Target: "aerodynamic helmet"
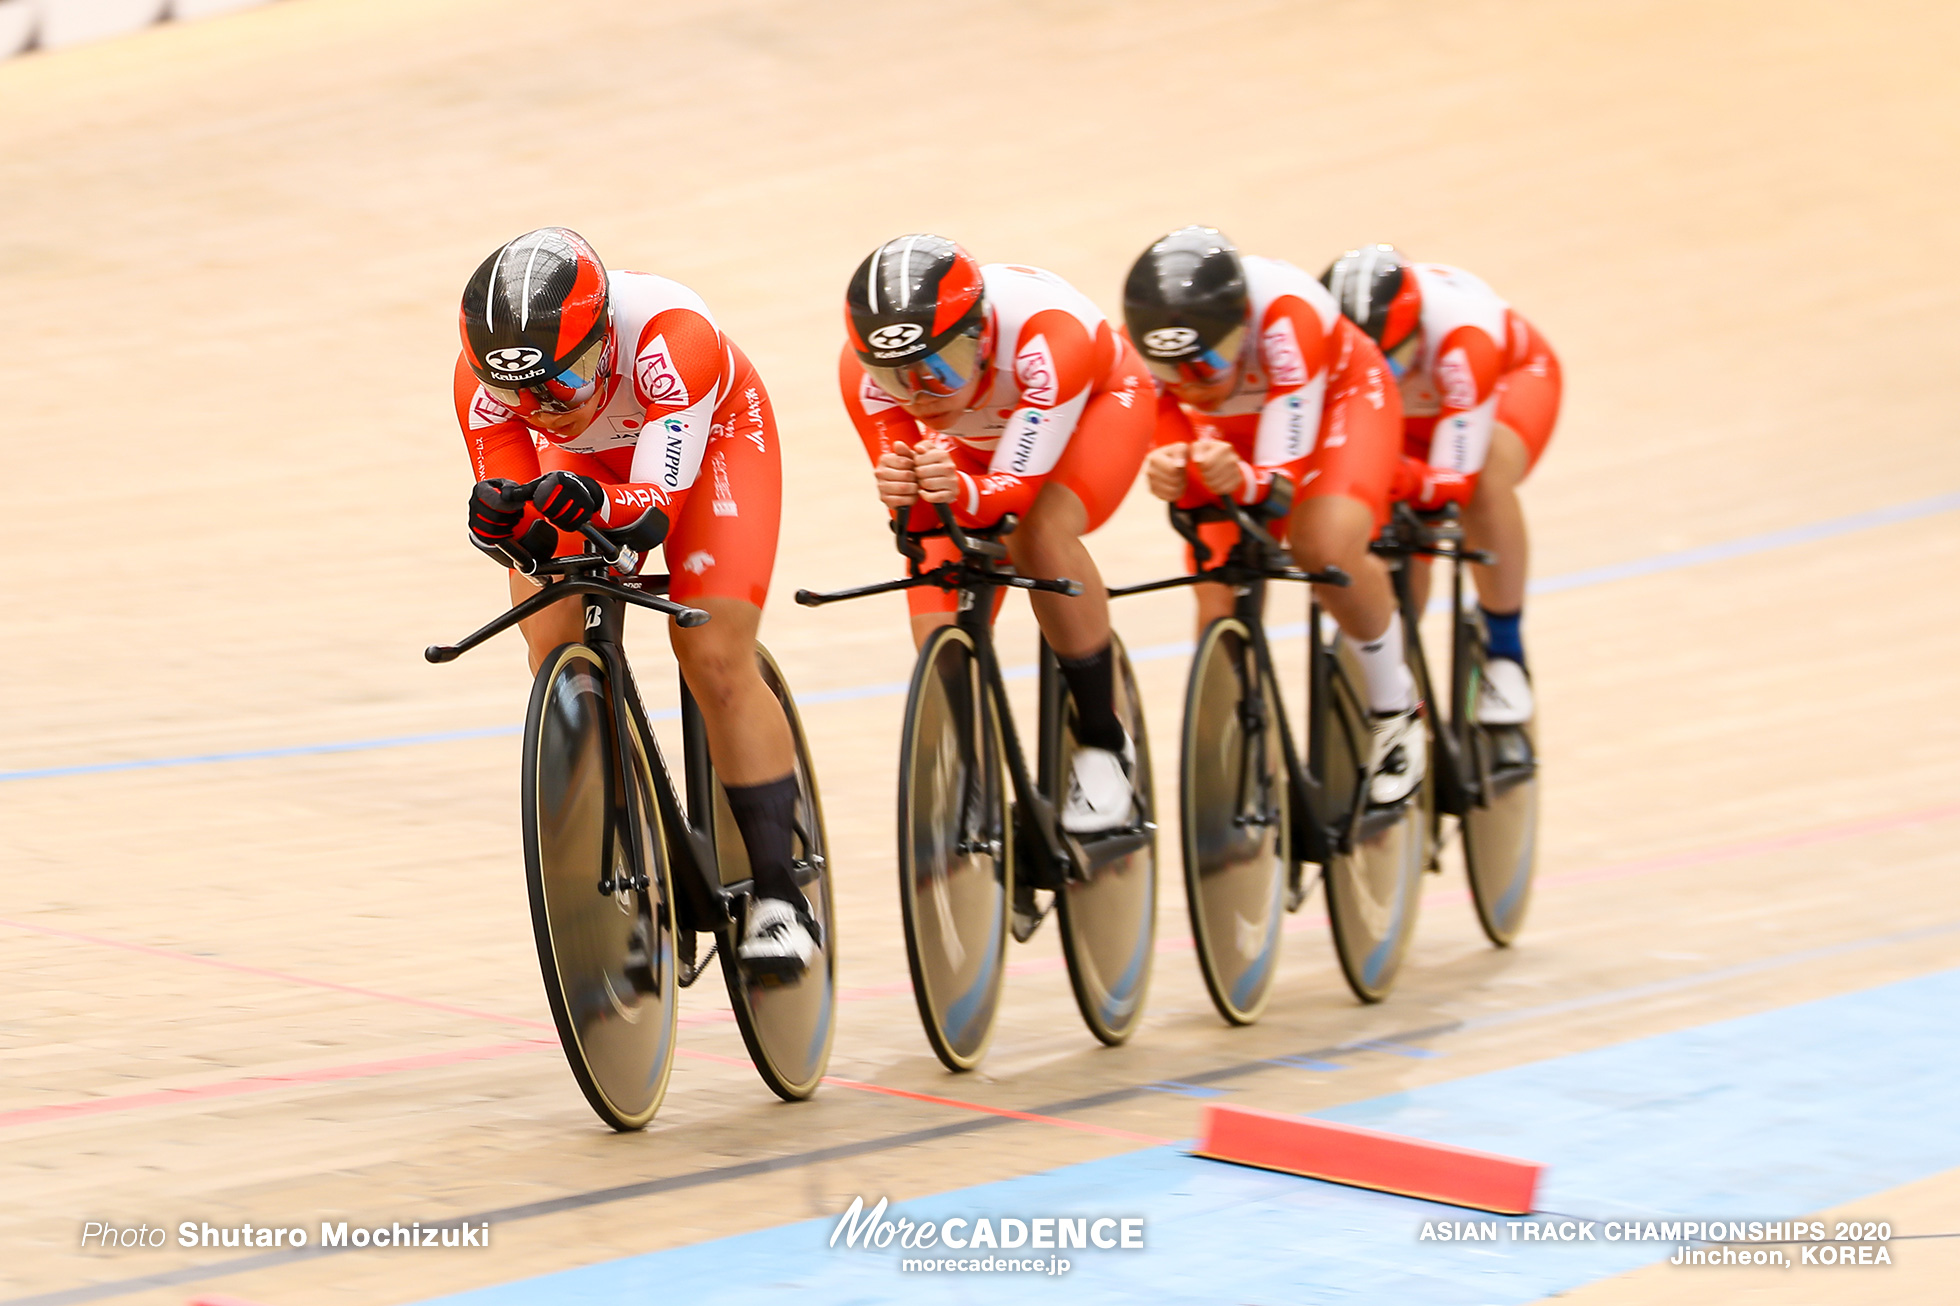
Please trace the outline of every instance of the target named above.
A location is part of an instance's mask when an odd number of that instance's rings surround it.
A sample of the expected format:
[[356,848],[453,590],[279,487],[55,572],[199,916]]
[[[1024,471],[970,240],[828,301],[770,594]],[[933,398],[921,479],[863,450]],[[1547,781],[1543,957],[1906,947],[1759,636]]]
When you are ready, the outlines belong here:
[[1335,260],[1320,278],[1336,300],[1342,313],[1376,341],[1384,352],[1392,351],[1409,339],[1420,323],[1421,299],[1418,281],[1406,257],[1392,245],[1376,244],[1348,251]]
[[1164,383],[1210,385],[1229,376],[1238,363],[1251,313],[1245,271],[1237,247],[1214,227],[1189,226],[1168,233],[1145,250],[1130,270],[1124,289],[1124,314],[1127,331],[1153,375]]
[[988,366],[993,332],[979,263],[959,245],[935,234],[912,234],[885,242],[858,266],[846,290],[847,330],[852,347],[873,382],[903,403],[924,396],[945,396],[957,393]]
[[607,271],[590,245],[580,235],[563,227],[547,227],[523,234],[500,247],[479,266],[466,284],[461,305],[461,328],[467,365],[494,398],[521,412],[564,412],[586,402],[612,369],[614,357]]

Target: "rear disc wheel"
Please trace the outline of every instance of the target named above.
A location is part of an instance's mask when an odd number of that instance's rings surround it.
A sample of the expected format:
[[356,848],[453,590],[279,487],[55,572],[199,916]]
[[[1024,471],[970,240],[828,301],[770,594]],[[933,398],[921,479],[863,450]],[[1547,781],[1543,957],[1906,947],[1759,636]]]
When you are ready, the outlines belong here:
[[[1080,1013],[1094,1036],[1107,1045],[1123,1044],[1140,1025],[1154,956],[1157,907],[1156,842],[1153,778],[1147,735],[1133,670],[1119,638],[1112,633],[1115,711],[1135,749],[1133,780],[1135,803],[1131,824],[1119,831],[1091,836],[1066,835],[1077,867],[1057,894],[1060,933],[1072,987]],[[1053,759],[1069,759],[1076,748],[1071,703],[1051,728],[1059,730],[1059,737],[1048,742]],[[1058,809],[1066,801],[1069,767],[1053,764],[1042,771],[1050,780],[1049,799]]]
[[[1325,872],[1330,926],[1343,975],[1356,997],[1367,1003],[1382,1001],[1391,991],[1414,932],[1424,871],[1428,863],[1434,796],[1433,759],[1418,787],[1395,804],[1369,804],[1361,793],[1372,748],[1373,720],[1358,689],[1363,683],[1359,663],[1343,639],[1334,647],[1340,674],[1329,673],[1330,702],[1316,707],[1329,715],[1319,725],[1325,731],[1328,809],[1339,826],[1334,832],[1346,846],[1331,853]],[[1357,802],[1362,804],[1359,820],[1353,819]]]
[[[836,982],[836,936],[827,843],[814,769],[800,719],[782,673],[767,650],[756,648],[762,679],[784,710],[791,732],[798,794],[793,821],[794,875],[818,926],[819,946],[803,973],[791,980],[745,971],[736,955],[739,939],[724,940],[720,953],[723,973],[736,1019],[759,1076],[783,1100],[805,1100],[814,1093],[825,1073],[835,1028]],[[746,847],[719,780],[714,784],[715,844],[723,884],[751,878]]]
[[1529,725],[1470,728],[1470,762],[1481,791],[1464,815],[1461,831],[1466,868],[1479,923],[1492,943],[1503,948],[1514,942],[1525,920],[1535,876],[1540,791],[1534,729]]

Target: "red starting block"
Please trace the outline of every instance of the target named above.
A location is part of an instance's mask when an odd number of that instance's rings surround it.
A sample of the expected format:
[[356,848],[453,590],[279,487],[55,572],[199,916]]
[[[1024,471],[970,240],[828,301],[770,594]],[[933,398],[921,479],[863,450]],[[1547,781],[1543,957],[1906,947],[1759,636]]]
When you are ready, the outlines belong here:
[[1195,1155],[1425,1200],[1510,1215],[1525,1215],[1533,1210],[1536,1187],[1544,1165],[1339,1123],[1230,1106],[1209,1106],[1204,1115],[1202,1136]]

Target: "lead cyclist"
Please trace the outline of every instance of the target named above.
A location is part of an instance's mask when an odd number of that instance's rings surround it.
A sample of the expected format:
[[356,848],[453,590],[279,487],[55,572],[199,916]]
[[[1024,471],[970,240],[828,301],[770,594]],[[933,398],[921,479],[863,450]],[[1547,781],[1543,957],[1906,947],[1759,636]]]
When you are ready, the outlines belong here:
[[[710,622],[688,630],[670,621],[669,640],[688,688],[701,709],[712,761],[749,854],[755,892],[738,956],[744,964],[795,975],[816,950],[809,907],[793,878],[794,752],[788,721],[758,671],[756,636],[776,551],[781,499],[780,457],[771,401],[753,367],[692,290],[666,278],[640,272],[608,272],[590,245],[569,228],[549,227],[523,234],[491,253],[468,280],[460,306],[463,348],[455,369],[455,408],[477,481],[469,502],[469,529],[481,547],[551,557],[588,551],[578,528],[590,521],[642,554],[664,547],[672,598],[712,614]],[[582,638],[582,604],[569,598],[520,623],[534,675],[553,648]],[[540,583],[513,569],[509,581],[513,604],[531,596]],[[529,502],[509,507],[512,488],[534,482]]]

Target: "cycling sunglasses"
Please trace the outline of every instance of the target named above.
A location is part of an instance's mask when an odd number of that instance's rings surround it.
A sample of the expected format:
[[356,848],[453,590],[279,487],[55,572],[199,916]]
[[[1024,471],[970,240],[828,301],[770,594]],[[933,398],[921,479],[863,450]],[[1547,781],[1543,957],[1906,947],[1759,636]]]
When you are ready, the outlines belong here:
[[1143,356],[1147,368],[1156,379],[1168,386],[1183,385],[1209,387],[1231,378],[1237,366],[1244,329],[1237,328],[1195,356],[1173,361]]
[[936,353],[898,367],[884,367],[865,364],[865,371],[876,385],[903,404],[924,397],[944,398],[959,393],[979,374],[986,361],[981,352],[980,334],[957,335]]
[[1402,379],[1414,364],[1419,353],[1421,341],[1421,331],[1414,331],[1394,347],[1384,352],[1384,357],[1394,378],[1398,380]]
[[602,335],[555,377],[512,388],[484,384],[485,392],[520,414],[539,413],[560,414],[574,410],[589,401],[605,378],[610,335]]

